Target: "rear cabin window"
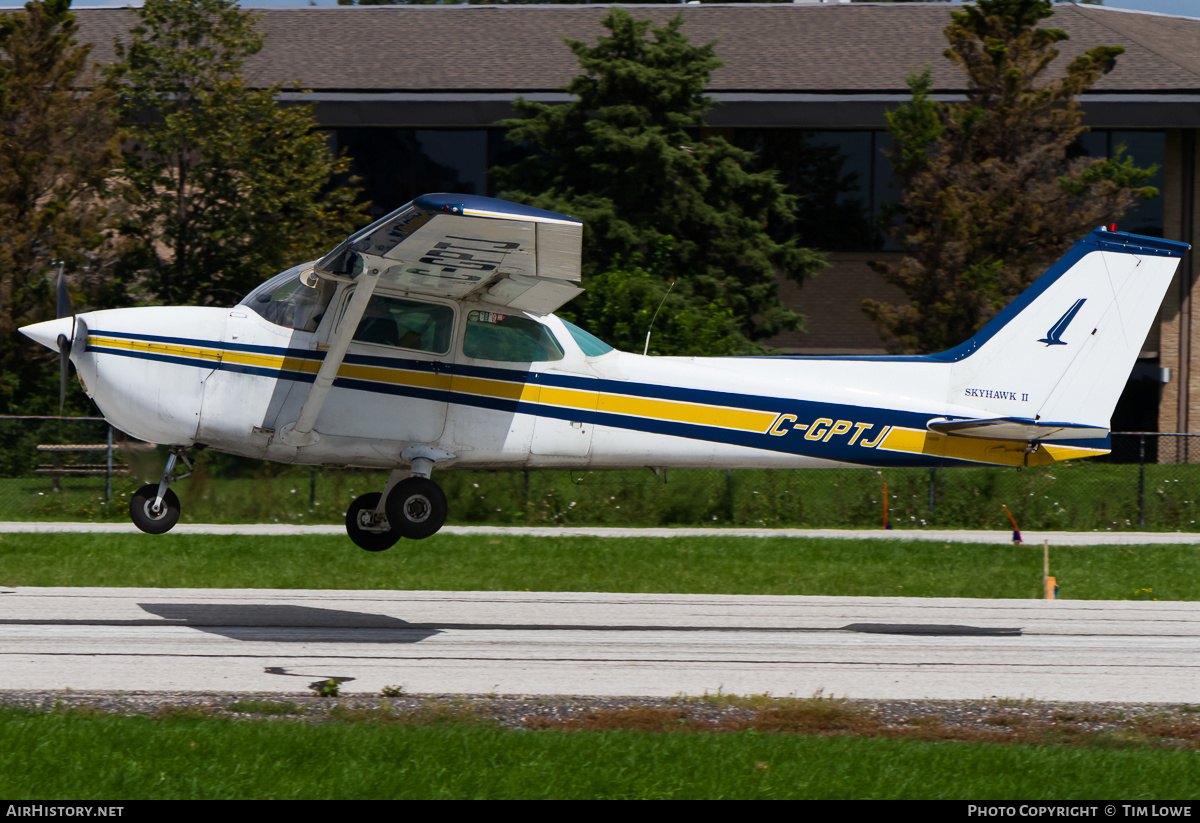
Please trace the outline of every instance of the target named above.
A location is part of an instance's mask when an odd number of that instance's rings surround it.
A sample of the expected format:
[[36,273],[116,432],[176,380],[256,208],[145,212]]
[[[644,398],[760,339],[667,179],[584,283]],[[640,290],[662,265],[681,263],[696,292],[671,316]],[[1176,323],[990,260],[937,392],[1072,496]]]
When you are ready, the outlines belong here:
[[463,349],[466,356],[482,359],[515,362],[534,362],[555,361],[563,358],[564,351],[548,328],[525,317],[477,310],[468,314]]
[[439,354],[449,352],[454,318],[453,309],[449,306],[378,295],[373,295],[353,337],[355,341],[389,346]]

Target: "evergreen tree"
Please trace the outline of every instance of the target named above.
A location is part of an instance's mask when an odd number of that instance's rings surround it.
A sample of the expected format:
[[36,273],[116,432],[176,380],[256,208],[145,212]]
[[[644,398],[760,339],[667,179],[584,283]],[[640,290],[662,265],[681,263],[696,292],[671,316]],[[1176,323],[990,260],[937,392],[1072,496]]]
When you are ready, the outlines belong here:
[[[693,46],[681,31],[681,16],[658,28],[650,20],[635,21],[627,11],[615,6],[601,22],[610,33],[594,45],[567,39],[583,70],[566,88],[576,99],[560,106],[517,100],[519,118],[501,122],[512,140],[527,144],[535,152],[525,160],[495,173],[504,197],[578,217],[585,222],[584,259],[585,287],[600,271],[628,272],[639,267],[658,281],[644,293],[647,306],[656,306],[672,277],[677,311],[692,311],[699,326],[712,305],[736,318],[740,352],[758,349],[751,343],[800,326],[803,318],[780,305],[776,280],[778,271],[800,281],[824,265],[820,256],[785,238],[794,219],[795,197],[787,194],[774,172],[750,172],[754,155],[704,131],[703,118],[711,104],[703,94],[713,70],[720,65],[712,44]],[[605,314],[586,293],[574,308],[580,320]],[[706,353],[706,340],[693,338],[680,341],[681,353]],[[632,340],[620,335],[610,342],[641,351],[642,328]],[[617,332],[616,327],[594,329],[601,336]]]
[[1152,187],[1140,187],[1156,170],[1139,168],[1119,150],[1112,159],[1072,158],[1069,147],[1085,129],[1077,97],[1113,68],[1121,47],[1098,46],[1075,58],[1059,77],[1048,71],[1066,32],[1036,27],[1039,21],[1053,14],[1049,0],[980,0],[951,13],[946,57],[964,68],[968,79],[967,102],[954,104],[930,101],[930,71],[909,77],[913,98],[888,118],[893,139],[892,167],[903,189],[900,221],[891,234],[908,254],[899,264],[876,263],[874,268],[911,298],[901,307],[865,299],[863,309],[875,321],[890,349],[899,352],[934,352],[951,347],[968,338],[1043,272],[1067,247],[1097,225],[1115,221],[1139,199],[1158,195]]
[[368,220],[356,203],[357,187],[332,185],[348,172],[348,162],[333,155],[313,119],[311,106],[278,104],[281,86],[252,89],[242,76],[243,61],[260,50],[264,38],[255,28],[255,15],[238,9],[236,0],[149,0],[134,12],[140,17],[129,42],[115,44],[119,60],[110,73],[121,83],[124,109],[135,144],[126,159],[127,195],[132,206],[123,231],[141,242],[125,260],[154,298],[167,303],[233,303],[269,275],[317,256]]
[[[0,411],[33,413],[57,411],[58,370],[47,367],[58,358],[15,332],[20,326],[56,317],[54,261],[63,261],[68,270],[78,270],[105,240],[107,182],[119,158],[118,135],[111,112],[116,98],[109,86],[87,70],[90,45],[79,45],[75,39],[78,28],[68,0],[25,3],[24,10],[0,16]],[[94,302],[95,294],[76,295],[79,302]]]

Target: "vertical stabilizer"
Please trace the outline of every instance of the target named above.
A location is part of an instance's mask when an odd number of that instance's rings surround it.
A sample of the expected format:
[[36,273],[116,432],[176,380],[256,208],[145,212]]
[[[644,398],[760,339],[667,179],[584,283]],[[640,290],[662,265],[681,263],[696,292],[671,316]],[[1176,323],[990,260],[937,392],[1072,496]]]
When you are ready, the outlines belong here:
[[1097,229],[1079,243],[972,339],[936,357],[953,363],[947,402],[979,411],[979,416],[1035,421],[1038,426],[1061,424],[1107,430],[1115,406],[1188,244]]

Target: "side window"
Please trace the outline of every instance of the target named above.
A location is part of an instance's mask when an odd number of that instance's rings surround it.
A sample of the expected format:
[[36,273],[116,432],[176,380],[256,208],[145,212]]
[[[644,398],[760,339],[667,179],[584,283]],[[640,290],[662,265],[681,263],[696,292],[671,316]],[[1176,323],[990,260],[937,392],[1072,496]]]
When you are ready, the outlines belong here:
[[562,348],[548,328],[524,317],[477,310],[468,314],[463,347],[464,354],[471,357],[499,361],[522,362],[555,361],[565,356]]
[[378,295],[373,295],[353,337],[357,341],[390,346],[438,354],[446,353],[449,349],[454,317],[453,309],[449,306]]

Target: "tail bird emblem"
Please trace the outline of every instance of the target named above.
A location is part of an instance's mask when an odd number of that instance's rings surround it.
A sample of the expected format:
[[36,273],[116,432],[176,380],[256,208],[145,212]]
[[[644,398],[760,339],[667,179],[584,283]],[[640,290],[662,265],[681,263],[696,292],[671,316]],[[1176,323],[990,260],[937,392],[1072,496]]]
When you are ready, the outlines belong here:
[[1054,345],[1066,345],[1066,342],[1061,339],[1062,335],[1068,327],[1086,301],[1085,297],[1076,301],[1051,327],[1048,331],[1046,337],[1038,340],[1038,342],[1044,342],[1047,346]]

